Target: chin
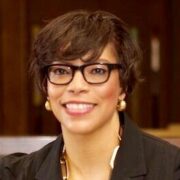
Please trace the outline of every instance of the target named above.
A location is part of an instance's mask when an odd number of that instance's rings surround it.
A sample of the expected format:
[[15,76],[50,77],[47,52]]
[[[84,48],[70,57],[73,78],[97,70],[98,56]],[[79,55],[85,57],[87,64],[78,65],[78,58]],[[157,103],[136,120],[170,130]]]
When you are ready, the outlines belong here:
[[65,131],[71,132],[69,133],[76,135],[74,134],[79,135],[87,135],[91,134],[97,130],[95,130],[96,128],[91,125],[86,123],[87,124],[82,123],[78,124],[77,122],[76,124],[63,126],[65,127],[63,128],[67,130]]

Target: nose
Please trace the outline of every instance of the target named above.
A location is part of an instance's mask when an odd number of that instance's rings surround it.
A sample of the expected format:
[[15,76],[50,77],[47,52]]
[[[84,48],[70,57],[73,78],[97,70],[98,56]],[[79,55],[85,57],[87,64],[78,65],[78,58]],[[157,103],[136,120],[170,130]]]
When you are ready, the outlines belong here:
[[73,80],[68,84],[67,89],[68,91],[75,94],[84,93],[88,91],[88,87],[89,85],[85,80],[82,73],[80,71],[76,71],[74,75]]

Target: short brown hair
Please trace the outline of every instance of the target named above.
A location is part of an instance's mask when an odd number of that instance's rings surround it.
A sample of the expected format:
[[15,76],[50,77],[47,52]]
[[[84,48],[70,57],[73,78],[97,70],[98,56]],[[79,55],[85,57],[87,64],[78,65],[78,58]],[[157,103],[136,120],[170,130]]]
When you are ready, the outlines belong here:
[[49,23],[40,31],[35,40],[33,44],[32,54],[31,59],[31,70],[34,74],[40,88],[46,90],[46,82],[47,82],[45,69],[44,67],[51,64],[55,61],[67,60],[71,60],[81,58],[89,52],[92,54],[85,60],[92,61],[98,59],[107,43],[111,42],[114,44],[119,57],[118,62],[121,63],[125,70],[120,74],[121,83],[123,88],[126,93],[130,93],[133,89],[138,79],[138,72],[136,67],[141,55],[139,48],[136,43],[134,43],[129,33],[125,24],[121,19],[114,15],[108,12],[103,11],[99,11],[91,12],[84,10],[76,10],[65,14],[56,18]]

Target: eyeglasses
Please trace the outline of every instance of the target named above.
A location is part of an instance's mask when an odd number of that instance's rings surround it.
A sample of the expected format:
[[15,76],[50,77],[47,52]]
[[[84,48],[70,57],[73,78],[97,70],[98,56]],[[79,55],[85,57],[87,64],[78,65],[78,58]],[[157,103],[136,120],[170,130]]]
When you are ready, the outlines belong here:
[[109,78],[112,70],[117,69],[122,69],[122,66],[119,64],[98,63],[92,63],[94,64],[87,64],[79,66],[70,65],[64,64],[52,64],[45,67],[47,77],[50,82],[55,85],[66,85],[70,83],[73,79],[75,72],[79,70],[82,73],[84,80],[90,84],[101,84],[106,82]]

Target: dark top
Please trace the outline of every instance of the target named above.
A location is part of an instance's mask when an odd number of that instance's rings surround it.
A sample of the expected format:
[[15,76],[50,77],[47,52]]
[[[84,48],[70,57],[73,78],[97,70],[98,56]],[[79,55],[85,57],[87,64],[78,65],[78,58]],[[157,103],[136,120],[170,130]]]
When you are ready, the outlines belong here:
[[[180,149],[174,146],[155,137],[149,135],[143,132],[133,123],[125,116],[124,121],[124,130],[121,143],[121,147],[119,149],[115,160],[115,164],[114,168],[112,172],[111,180],[131,180],[129,179],[138,180],[180,180]],[[62,180],[61,175],[59,161],[61,154],[63,145],[63,141],[60,135],[56,140],[50,143],[41,149],[37,151],[30,154],[26,154],[18,153],[6,156],[0,159],[0,180]]]

